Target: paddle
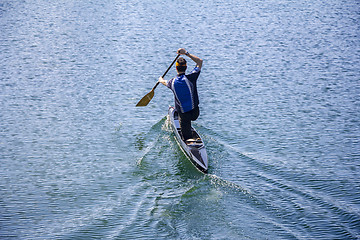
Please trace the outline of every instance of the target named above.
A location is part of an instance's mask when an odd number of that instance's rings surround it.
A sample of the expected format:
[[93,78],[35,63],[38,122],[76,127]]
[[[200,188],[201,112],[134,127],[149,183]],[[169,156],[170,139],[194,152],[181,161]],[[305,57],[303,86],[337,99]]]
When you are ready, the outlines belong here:
[[[136,107],[141,106],[147,106],[149,102],[150,102],[154,95],[154,91],[155,89],[159,84],[159,82],[156,83],[156,84],[148,94],[147,94],[137,103]],[[162,77],[163,79],[173,65],[180,55],[181,54],[178,54],[166,71],[163,75]]]

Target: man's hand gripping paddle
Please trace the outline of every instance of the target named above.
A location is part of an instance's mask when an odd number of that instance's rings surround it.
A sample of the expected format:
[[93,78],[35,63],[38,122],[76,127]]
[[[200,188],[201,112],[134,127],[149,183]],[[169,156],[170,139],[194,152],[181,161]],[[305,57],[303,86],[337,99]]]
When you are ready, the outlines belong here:
[[[148,104],[152,99],[154,95],[154,91],[157,86],[158,86],[159,82],[156,83],[156,84],[149,93],[144,96],[137,104],[136,107],[143,106],[147,106]],[[180,55],[181,54],[178,54],[166,71],[163,75],[162,78],[166,77],[165,76],[176,61]]]

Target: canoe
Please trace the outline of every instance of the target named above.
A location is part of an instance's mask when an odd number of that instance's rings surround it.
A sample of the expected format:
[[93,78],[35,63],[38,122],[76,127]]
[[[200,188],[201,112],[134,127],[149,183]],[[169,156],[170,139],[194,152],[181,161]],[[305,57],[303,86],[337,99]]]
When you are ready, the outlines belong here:
[[177,112],[174,107],[169,107],[168,114],[168,118],[171,124],[173,132],[174,132],[176,140],[181,149],[197,169],[204,173],[207,173],[208,167],[208,161],[206,149],[203,141],[201,137],[197,131],[193,127],[191,128],[193,136],[193,139],[187,140],[185,144],[182,138],[181,129],[179,121],[179,116]]

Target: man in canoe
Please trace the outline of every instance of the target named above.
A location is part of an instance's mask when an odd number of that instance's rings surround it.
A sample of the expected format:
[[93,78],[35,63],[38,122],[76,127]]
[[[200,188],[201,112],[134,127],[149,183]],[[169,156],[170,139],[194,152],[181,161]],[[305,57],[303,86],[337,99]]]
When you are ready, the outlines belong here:
[[188,57],[196,63],[195,67],[190,74],[185,74],[187,67],[187,62],[183,57],[179,57],[176,62],[177,76],[168,81],[164,80],[161,76],[158,81],[173,91],[175,99],[175,110],[179,113],[181,130],[183,137],[184,141],[188,140],[193,138],[191,131],[191,121],[195,121],[199,115],[199,100],[197,90],[197,80],[199,76],[202,66],[203,60],[196,56],[188,52],[183,48],[177,49],[177,54],[184,55]]

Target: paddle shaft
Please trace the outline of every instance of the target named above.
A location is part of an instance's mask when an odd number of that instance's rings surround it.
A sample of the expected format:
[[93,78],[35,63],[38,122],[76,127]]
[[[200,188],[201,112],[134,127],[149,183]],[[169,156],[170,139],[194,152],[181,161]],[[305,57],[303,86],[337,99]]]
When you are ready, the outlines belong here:
[[[160,82],[158,81],[156,84],[148,94],[147,94],[137,103],[136,107],[147,106],[149,102],[150,102],[154,95],[154,91],[157,86],[158,86]],[[164,78],[167,73],[178,58],[180,55],[179,53],[177,56],[171,64],[163,75],[162,78]]]
[[[162,76],[163,79],[176,61],[180,55],[179,53],[176,57],[165,72]],[[155,86],[153,87],[152,91],[156,89],[155,88],[159,85],[160,82],[157,82]]]

